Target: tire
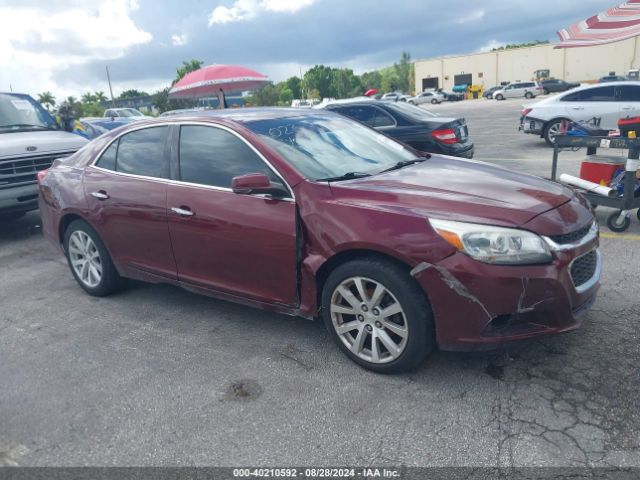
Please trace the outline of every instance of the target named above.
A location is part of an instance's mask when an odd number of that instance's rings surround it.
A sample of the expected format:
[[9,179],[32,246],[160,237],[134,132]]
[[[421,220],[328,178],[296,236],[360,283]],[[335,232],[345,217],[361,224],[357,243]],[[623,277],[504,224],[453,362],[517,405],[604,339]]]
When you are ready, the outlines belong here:
[[640,210],[639,208],[636,212],[636,215],[639,222],[640,220]]
[[408,103],[415,106],[416,104],[416,102],[412,100],[411,99]]
[[623,222],[618,222],[618,219],[621,212],[618,211],[610,215],[607,219],[607,225],[610,230],[614,232],[622,232],[626,231],[629,227],[631,222],[629,215],[625,216]]
[[543,133],[543,137],[548,146],[553,147],[554,143],[553,137],[558,133],[556,133],[563,121],[567,121],[564,119],[556,119],[547,123],[547,124],[544,128]]
[[27,212],[10,212],[8,213],[0,213],[0,222],[11,222],[19,219],[25,216]]
[[549,95],[550,91],[545,88],[543,90],[543,94],[545,95]]
[[[388,260],[364,257],[341,265],[331,273],[324,284],[322,295],[322,318],[330,335],[344,353],[356,363],[371,371],[388,374],[410,371],[418,367],[435,347],[435,332],[430,305],[422,291],[406,270]],[[339,333],[335,328],[347,324],[353,324],[353,328]],[[390,311],[388,316],[384,317],[384,308],[400,308],[399,312]],[[362,302],[356,283],[361,285],[361,290],[367,298]],[[351,292],[349,301],[340,292]],[[396,349],[393,353],[387,344]]]
[[432,105],[433,103],[434,105],[439,103],[436,99],[432,99],[431,101]]
[[535,97],[534,96],[531,92],[526,92],[525,94],[525,98],[527,99],[531,99]]
[[[88,223],[82,220],[74,220],[66,229],[64,237],[64,249],[69,267],[78,284],[90,295],[100,297],[112,294],[126,287],[126,279],[120,276],[114,266],[110,256],[98,234]],[[87,255],[92,255],[91,259],[87,261]]]
[[495,95],[494,98],[498,101],[504,100],[504,96],[501,94],[497,94],[499,95]]

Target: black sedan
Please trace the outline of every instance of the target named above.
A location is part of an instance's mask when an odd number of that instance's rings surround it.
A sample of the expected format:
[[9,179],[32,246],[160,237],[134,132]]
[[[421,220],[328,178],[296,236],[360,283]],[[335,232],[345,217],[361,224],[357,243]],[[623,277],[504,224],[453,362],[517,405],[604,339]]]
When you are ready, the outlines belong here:
[[540,81],[540,84],[543,88],[544,95],[555,92],[563,92],[580,86],[580,84],[566,82],[565,80],[552,79]]
[[463,118],[455,118],[441,117],[419,107],[403,103],[391,103],[372,100],[364,101],[341,101],[329,104],[324,107],[328,110],[334,111],[361,122],[375,129],[420,151],[442,154],[466,158],[472,158],[474,153],[474,146],[468,135],[468,128]]

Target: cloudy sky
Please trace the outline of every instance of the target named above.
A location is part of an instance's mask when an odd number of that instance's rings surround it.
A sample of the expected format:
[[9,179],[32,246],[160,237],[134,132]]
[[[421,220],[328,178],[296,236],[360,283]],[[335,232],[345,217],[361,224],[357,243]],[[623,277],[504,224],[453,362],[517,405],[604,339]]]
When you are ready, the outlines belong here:
[[208,64],[241,64],[255,69],[279,81],[319,63],[352,68],[358,73],[394,63],[403,51],[409,51],[414,59],[477,51],[501,44],[543,39],[555,40],[556,30],[615,5],[616,0],[484,0],[480,2],[464,0],[264,0],[0,0],[0,91],[12,90],[34,94],[48,89],[59,97],[97,90],[108,91],[104,66],[109,66],[116,95],[127,88],[153,91],[169,84],[182,60],[197,58]]

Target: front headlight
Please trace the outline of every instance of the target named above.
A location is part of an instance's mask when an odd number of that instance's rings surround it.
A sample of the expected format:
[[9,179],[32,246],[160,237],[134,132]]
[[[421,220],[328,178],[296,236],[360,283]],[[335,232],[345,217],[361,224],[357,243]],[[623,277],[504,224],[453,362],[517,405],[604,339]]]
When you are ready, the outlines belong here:
[[552,258],[548,245],[541,237],[529,231],[478,224],[433,219],[429,219],[430,224],[441,237],[459,250],[467,254],[473,258],[484,263],[513,265],[518,264],[537,264],[550,262]]

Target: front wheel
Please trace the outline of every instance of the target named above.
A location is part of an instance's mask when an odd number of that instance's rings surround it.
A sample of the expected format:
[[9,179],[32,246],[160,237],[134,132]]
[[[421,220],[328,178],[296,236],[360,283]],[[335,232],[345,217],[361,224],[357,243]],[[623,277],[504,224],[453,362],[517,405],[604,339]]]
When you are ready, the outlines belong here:
[[434,99],[432,99],[431,101],[432,105],[433,103],[434,105],[439,103],[438,100]]
[[78,283],[86,292],[93,296],[102,297],[113,293],[123,288],[126,284],[126,280],[119,275],[102,241],[97,233],[89,224],[82,220],[74,220],[67,228],[64,238],[64,249],[71,272]]
[[549,95],[550,91],[545,88],[544,90],[543,88],[543,94],[545,95]]
[[346,263],[335,269],[326,280],[322,294],[322,318],[329,333],[342,351],[355,362],[367,369],[380,373],[396,373],[413,370],[418,367],[435,347],[435,336],[430,306],[424,294],[406,270],[390,261],[373,258],[364,258]]
[[504,100],[504,96],[501,94],[499,94],[495,96],[495,99],[499,101]]
[[607,217],[607,225],[610,230],[614,232],[623,232],[627,230],[630,226],[631,220],[628,214],[623,216],[622,217],[622,212],[616,212]]

